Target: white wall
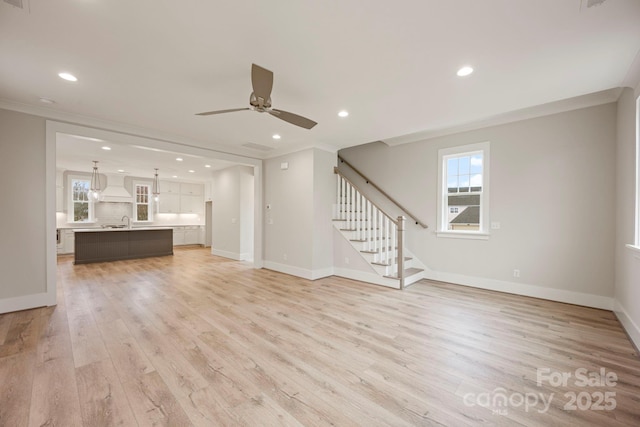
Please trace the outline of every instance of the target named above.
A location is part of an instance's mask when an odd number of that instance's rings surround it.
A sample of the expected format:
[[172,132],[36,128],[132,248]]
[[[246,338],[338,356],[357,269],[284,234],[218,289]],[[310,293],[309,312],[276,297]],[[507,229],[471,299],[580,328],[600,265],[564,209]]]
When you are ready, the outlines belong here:
[[[301,277],[315,279],[333,274],[333,234],[331,220],[332,211],[335,195],[335,181],[333,181],[333,169],[336,159],[336,154],[316,149],[308,149],[274,158],[264,161],[265,191],[264,205],[265,211],[265,267]],[[272,209],[265,209],[268,204]],[[283,169],[285,163],[287,168]]]
[[0,194],[2,198],[2,209],[0,209],[0,223],[3,227],[0,243],[0,313],[28,308],[33,304],[46,305],[47,284],[46,279],[47,266],[46,251],[46,194],[45,190],[46,174],[45,120],[42,118],[0,109]]
[[[431,277],[441,280],[605,308],[612,307],[614,266],[615,204],[615,142],[616,104],[608,104],[391,147],[379,142],[341,150],[342,156],[429,225],[426,230],[410,224],[407,239],[410,250],[433,272]],[[485,141],[491,142],[491,181],[490,220],[501,224],[500,230],[492,230],[489,240],[467,240],[435,237],[438,149]],[[520,269],[520,279],[513,278],[513,269]]]
[[615,273],[615,312],[636,345],[640,348],[640,252],[634,252],[625,245],[634,243],[635,223],[634,214],[635,210],[636,148],[636,112],[635,97],[632,89],[626,88],[618,101],[617,116],[617,132],[616,193],[617,197],[616,210]]
[[246,166],[236,166],[213,172],[211,189],[212,205],[212,254],[223,256],[234,259],[253,259],[253,215],[254,211],[253,200],[254,196],[253,181],[253,168]]
[[243,166],[239,167],[240,189],[240,248],[241,258],[247,260],[253,260],[254,219],[253,215],[255,207],[254,190],[254,183],[253,168]]

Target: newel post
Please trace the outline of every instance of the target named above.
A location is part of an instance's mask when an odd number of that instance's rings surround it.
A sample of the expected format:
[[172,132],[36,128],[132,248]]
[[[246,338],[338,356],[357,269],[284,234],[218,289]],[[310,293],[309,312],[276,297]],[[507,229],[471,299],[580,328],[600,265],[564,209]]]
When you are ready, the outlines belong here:
[[405,220],[405,216],[399,216],[397,219],[397,265],[398,270],[397,275],[399,280],[400,290],[404,289],[405,280],[404,275],[404,242]]

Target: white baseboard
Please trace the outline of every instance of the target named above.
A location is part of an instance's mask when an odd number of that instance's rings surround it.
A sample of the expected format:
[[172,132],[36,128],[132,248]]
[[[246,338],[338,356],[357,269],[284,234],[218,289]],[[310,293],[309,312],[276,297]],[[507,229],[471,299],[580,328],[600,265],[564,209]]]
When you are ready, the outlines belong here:
[[637,349],[640,349],[640,328],[633,320],[628,314],[622,305],[616,300],[614,302],[614,312],[621,323],[623,327],[635,345]]
[[0,314],[46,306],[56,305],[55,296],[53,301],[51,301],[51,296],[47,293],[42,293],[36,294],[0,299]]
[[243,260],[242,255],[243,254],[238,253],[221,250],[213,248],[211,250],[211,254],[240,261]]
[[276,271],[294,276],[303,278],[309,280],[314,280],[330,276],[334,274],[334,269],[331,267],[324,269],[315,270],[305,269],[289,265],[277,263],[270,261],[263,261],[263,268]]
[[609,310],[613,310],[613,298],[604,296],[583,293],[552,288],[548,288],[531,285],[463,275],[449,273],[437,272],[432,270],[424,272],[424,278],[439,281],[484,289],[497,291],[525,296],[590,307]]

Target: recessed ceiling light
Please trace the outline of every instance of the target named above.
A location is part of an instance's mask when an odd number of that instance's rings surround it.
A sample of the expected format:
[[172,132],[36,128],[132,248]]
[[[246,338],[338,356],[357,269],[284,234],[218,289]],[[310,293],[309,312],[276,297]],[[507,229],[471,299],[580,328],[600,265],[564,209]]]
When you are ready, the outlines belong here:
[[469,75],[473,73],[473,68],[469,66],[464,66],[458,70],[456,74],[461,77],[464,77]]
[[189,173],[195,173],[195,171],[193,170],[188,170]]
[[172,178],[178,178],[178,176],[177,175],[173,175]]
[[183,161],[183,158],[178,157],[174,160],[179,161]]
[[275,134],[271,137],[276,140],[282,139],[281,138],[281,136],[279,134]]
[[122,169],[118,169],[117,172],[122,173],[124,173],[126,171]]
[[47,104],[54,104],[55,102],[54,100],[47,98],[42,97],[38,99],[40,100],[40,102]]
[[211,168],[211,165],[207,164],[206,163],[205,168]]
[[343,118],[349,116],[349,112],[345,110],[343,110],[338,113],[338,116]]
[[69,73],[65,72],[62,72],[57,75],[61,78],[68,81],[75,82],[78,80],[75,76]]
[[112,148],[108,146],[105,146],[101,147],[101,148],[106,151],[110,151],[111,149]]

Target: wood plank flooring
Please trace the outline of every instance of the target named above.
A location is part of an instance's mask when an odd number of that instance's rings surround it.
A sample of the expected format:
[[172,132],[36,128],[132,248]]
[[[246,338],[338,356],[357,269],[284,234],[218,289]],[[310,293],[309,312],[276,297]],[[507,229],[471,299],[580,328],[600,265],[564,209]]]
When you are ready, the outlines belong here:
[[[403,292],[334,277],[312,282],[217,257],[200,248],[176,249],[175,256],[74,266],[71,257],[58,258],[58,306],[0,315],[0,426],[436,426],[496,425],[501,426],[640,426],[640,359],[612,312],[422,280]],[[599,382],[601,373],[616,376],[615,384]],[[570,374],[565,383],[554,381]],[[582,377],[593,380],[585,385]]]

